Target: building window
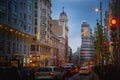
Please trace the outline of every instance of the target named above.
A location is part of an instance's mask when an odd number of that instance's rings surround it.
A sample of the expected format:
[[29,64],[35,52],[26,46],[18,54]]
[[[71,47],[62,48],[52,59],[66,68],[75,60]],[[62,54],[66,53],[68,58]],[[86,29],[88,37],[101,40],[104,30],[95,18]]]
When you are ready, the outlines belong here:
[[29,20],[31,20],[31,15],[29,15]]
[[17,52],[19,48],[19,44],[17,42],[16,46],[16,50]]
[[39,45],[37,45],[37,51],[39,51]]
[[28,8],[27,7],[26,3],[24,3],[24,9]]
[[37,27],[35,27],[35,34],[37,34]]
[[2,30],[0,28],[0,40],[2,40]]
[[2,6],[6,6],[6,0],[0,0],[0,3],[3,3],[1,4],[0,5]]
[[16,50],[15,47],[15,43],[13,43],[13,52],[14,54]]
[[24,20],[26,20],[26,14],[24,14]]
[[9,32],[7,32],[7,40],[10,40],[11,36],[11,33]]
[[23,48],[21,43],[20,46],[20,52],[22,52],[22,48]]
[[0,12],[0,21],[5,22],[6,22],[6,18],[5,20],[6,16],[6,15],[4,11],[2,12]]
[[14,18],[13,21],[13,25],[16,25],[17,23],[17,19]]
[[29,32],[31,32],[31,27],[29,25]]
[[5,42],[6,41],[2,40],[2,45],[1,43],[2,47],[2,51],[4,54],[5,50]]
[[24,30],[26,30],[26,25],[24,25]]
[[21,11],[20,13],[20,19],[22,19],[22,16],[23,18]]
[[35,9],[37,9],[37,2],[35,2]]
[[26,46],[24,44],[24,53],[26,53]]
[[35,11],[35,17],[37,17],[37,11]]
[[10,16],[8,16],[8,23],[10,23],[11,19],[10,20]]
[[31,51],[35,51],[35,45],[31,45]]
[[22,42],[22,36],[20,36],[20,42]]
[[13,5],[12,8],[13,12],[17,12],[17,5]]
[[0,41],[0,55],[2,52],[2,48],[3,50],[2,45],[2,41]]
[[19,26],[22,30],[22,22],[19,22]]
[[17,36],[17,42],[19,42],[19,36]]
[[28,6],[29,10],[33,9],[32,8],[31,5]]
[[37,19],[35,19],[35,25],[37,25]]
[[10,53],[10,41],[7,41],[7,53]]

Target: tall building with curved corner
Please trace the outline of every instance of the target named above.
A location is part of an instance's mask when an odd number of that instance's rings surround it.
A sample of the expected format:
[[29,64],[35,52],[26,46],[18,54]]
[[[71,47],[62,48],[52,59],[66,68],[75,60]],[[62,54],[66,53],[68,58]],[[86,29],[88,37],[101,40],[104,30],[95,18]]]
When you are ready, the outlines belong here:
[[95,52],[93,43],[92,30],[90,27],[90,26],[87,22],[83,22],[81,26],[82,27],[81,30],[82,41],[80,53],[80,63],[83,64],[89,64],[93,62],[94,62],[94,52]]

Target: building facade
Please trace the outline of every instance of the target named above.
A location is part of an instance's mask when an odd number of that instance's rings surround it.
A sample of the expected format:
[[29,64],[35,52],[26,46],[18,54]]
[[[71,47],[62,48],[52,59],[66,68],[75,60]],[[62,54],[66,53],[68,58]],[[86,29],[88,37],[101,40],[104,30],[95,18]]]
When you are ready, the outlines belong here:
[[[52,44],[52,49],[51,49],[51,63],[53,66],[60,66],[60,55],[59,55],[59,37],[54,33],[54,31],[52,30],[53,32],[51,33],[51,44]],[[53,28],[52,28],[53,29]]]
[[62,11],[59,17],[59,24],[62,28],[62,32],[63,30],[61,37],[62,37],[61,41],[62,40],[64,39],[65,45],[65,58],[64,59],[66,64],[68,61],[68,30],[69,32],[68,24],[68,20],[67,15],[64,11],[64,6],[63,9],[63,13]]
[[23,66],[27,66],[29,63],[30,47],[31,40],[34,35],[34,26],[33,15],[34,17],[33,2],[35,1],[31,0],[13,0],[0,0],[0,56],[1,62],[0,64],[5,63],[10,63],[12,65],[19,66],[17,67]]
[[95,52],[93,42],[92,31],[89,24],[87,22],[83,22],[81,26],[82,27],[81,31],[82,41],[80,53],[80,64],[89,64],[94,62],[94,54]]
[[67,15],[64,11],[63,9],[63,12],[60,13],[59,19],[55,20],[54,18],[52,21],[52,29],[53,33],[57,35],[59,39],[59,48],[58,46],[59,49],[58,54],[59,52],[58,56],[59,55],[58,59],[59,57],[58,62],[60,65],[61,66],[67,63],[68,61],[68,30],[69,32],[68,25],[68,20]]
[[68,62],[71,63],[72,61],[72,56],[73,52],[72,54],[72,49],[69,45],[68,50]]
[[51,9],[52,3],[51,5],[51,0],[35,0],[34,5],[35,13],[34,18],[35,24],[34,22],[35,30],[34,28],[35,32],[35,36],[32,41],[31,46],[31,55],[30,62],[31,60],[30,66],[47,66],[51,65],[51,47],[52,49],[51,42]]
[[[120,9],[118,8],[120,8],[119,4],[120,6],[120,1],[116,0],[109,0],[109,7],[105,17],[105,24],[107,28],[107,30],[109,34],[108,33],[109,37],[109,40],[108,38],[109,42],[109,49],[110,55],[114,56],[112,57],[113,59],[109,61],[112,63],[116,64],[120,67],[119,63],[120,65],[120,58],[118,57],[120,57],[119,53],[120,53],[119,49],[120,47],[120,26],[119,28],[120,24]],[[116,29],[117,28],[115,32],[117,33],[115,34],[117,34],[115,38],[113,38],[112,39],[110,32],[111,34],[111,29],[110,28],[111,26],[110,21],[112,17],[113,19],[113,17],[118,19],[118,24],[116,25]],[[114,39],[114,41],[112,40]]]
[[81,47],[77,47],[77,51],[72,54],[73,58],[72,56],[72,63],[74,63],[74,64],[79,66],[80,64],[80,55]]

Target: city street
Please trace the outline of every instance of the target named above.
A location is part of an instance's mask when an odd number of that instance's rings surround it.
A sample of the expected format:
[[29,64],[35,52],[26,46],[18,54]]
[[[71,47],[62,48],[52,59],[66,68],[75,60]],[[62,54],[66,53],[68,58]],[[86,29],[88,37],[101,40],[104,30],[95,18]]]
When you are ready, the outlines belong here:
[[79,73],[77,74],[76,74],[73,76],[67,79],[68,80],[89,80],[89,76],[87,75],[80,75]]
[[0,0],[0,80],[41,80],[45,79],[50,80],[115,80],[120,79],[120,0]]
[[99,79],[98,75],[94,72],[92,72],[88,74],[82,74],[78,73],[68,79],[69,80],[99,80]]

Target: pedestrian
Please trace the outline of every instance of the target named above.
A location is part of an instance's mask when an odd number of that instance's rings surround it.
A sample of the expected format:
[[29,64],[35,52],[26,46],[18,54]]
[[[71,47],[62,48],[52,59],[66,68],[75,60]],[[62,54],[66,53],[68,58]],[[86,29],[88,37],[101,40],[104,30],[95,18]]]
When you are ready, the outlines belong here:
[[34,80],[34,71],[35,73],[34,69],[31,68],[29,71],[30,75],[29,77],[30,79],[28,80]]
[[30,69],[28,67],[24,67],[22,70],[21,68],[22,80],[29,80],[30,73],[29,72]]
[[99,80],[99,76],[94,72],[94,68],[93,67],[90,73],[89,78],[91,80]]

